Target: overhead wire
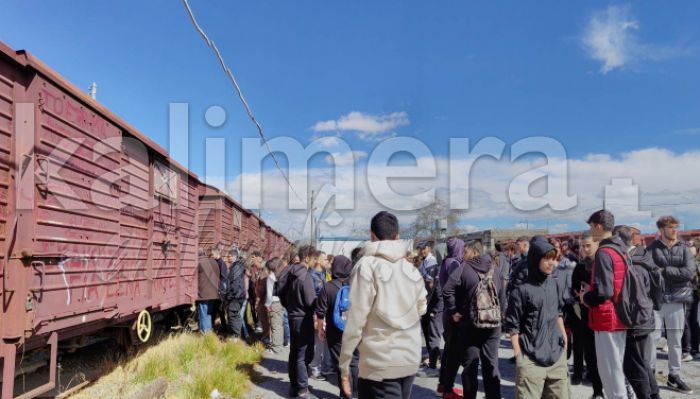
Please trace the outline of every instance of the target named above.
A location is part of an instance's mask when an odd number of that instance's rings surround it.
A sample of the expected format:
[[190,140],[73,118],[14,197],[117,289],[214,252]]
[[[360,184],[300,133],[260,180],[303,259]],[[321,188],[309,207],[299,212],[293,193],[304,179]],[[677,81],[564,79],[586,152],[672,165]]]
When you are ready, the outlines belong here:
[[182,0],[184,5],[193,25],[206,43],[214,52],[223,69],[232,83],[241,102],[242,103],[249,118],[257,128],[260,137],[265,145],[269,155],[271,156],[277,168],[280,172],[285,180],[288,186],[300,201],[304,202],[301,197],[296,191],[292,185],[287,174],[281,167],[277,158],[272,150],[266,137],[265,136],[263,128],[254,115],[251,108],[246,100],[238,83],[232,71],[226,64],[219,50],[212,39],[210,39],[198,23],[191,9],[187,0]]

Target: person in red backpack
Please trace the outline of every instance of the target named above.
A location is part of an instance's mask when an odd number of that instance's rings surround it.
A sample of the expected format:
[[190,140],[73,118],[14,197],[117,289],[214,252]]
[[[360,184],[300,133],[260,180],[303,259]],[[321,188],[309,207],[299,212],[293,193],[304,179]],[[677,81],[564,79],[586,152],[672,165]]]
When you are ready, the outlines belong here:
[[626,270],[626,260],[621,254],[627,254],[625,243],[618,237],[612,234],[615,223],[613,214],[605,209],[592,213],[587,222],[594,240],[599,241],[599,248],[595,256],[590,284],[584,284],[584,288],[581,292],[581,299],[584,306],[589,306],[589,327],[594,330],[598,370],[607,399],[627,399],[627,393],[623,365],[628,326],[623,324],[617,314],[614,303],[618,299],[623,283]]

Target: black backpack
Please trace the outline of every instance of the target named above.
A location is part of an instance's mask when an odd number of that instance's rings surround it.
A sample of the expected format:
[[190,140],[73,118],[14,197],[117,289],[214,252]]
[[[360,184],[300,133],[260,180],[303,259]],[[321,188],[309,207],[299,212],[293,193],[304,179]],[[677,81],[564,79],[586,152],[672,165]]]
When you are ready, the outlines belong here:
[[240,261],[236,261],[230,267],[227,278],[227,287],[225,299],[229,301],[236,300],[244,300],[246,295],[245,288],[245,269],[243,263]]
[[629,256],[620,252],[615,246],[601,246],[601,249],[610,249],[623,259],[626,264],[626,269],[621,289],[619,293],[617,301],[612,301],[618,317],[622,323],[631,328],[635,328],[647,326],[654,318],[653,310],[654,306],[651,296],[650,296],[644,283],[644,274],[648,272],[640,266],[633,265]]

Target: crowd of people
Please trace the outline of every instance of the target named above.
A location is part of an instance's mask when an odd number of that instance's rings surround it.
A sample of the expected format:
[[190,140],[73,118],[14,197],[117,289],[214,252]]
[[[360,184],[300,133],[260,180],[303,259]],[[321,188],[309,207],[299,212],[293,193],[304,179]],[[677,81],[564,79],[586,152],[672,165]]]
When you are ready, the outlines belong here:
[[[603,210],[593,213],[587,221],[589,229],[580,239],[563,241],[542,236],[522,237],[511,243],[497,243],[494,251],[487,251],[481,242],[450,237],[444,243],[420,242],[416,251],[400,238],[398,219],[386,210],[373,216],[370,225],[371,240],[352,251],[351,257],[328,255],[307,244],[287,256],[264,260],[258,251],[243,257],[237,250],[200,254],[198,315],[201,332],[211,331],[219,317],[221,333],[250,342],[258,337],[274,354],[289,346],[289,397],[313,398],[308,379],[334,379],[338,384],[339,398],[410,398],[414,377],[436,378],[436,394],[444,398],[477,398],[479,369],[486,399],[502,398],[498,349],[511,345],[516,372],[515,395],[517,399],[571,398],[571,386],[590,381],[593,399],[652,399],[661,397],[656,377],[657,345],[664,334],[668,356],[667,388],[686,394],[694,393],[680,375],[682,363],[700,359],[698,253],[695,243],[678,240],[679,221],[671,215],[657,219],[658,237],[648,247],[636,242],[631,227],[617,225],[611,212]],[[461,367],[462,390],[454,385]]]

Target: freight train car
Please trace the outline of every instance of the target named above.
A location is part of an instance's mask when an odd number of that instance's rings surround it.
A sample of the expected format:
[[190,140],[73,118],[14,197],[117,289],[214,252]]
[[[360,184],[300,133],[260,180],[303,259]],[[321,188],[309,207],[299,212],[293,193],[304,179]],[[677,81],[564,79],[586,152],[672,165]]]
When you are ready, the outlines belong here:
[[234,247],[249,253],[253,251],[260,251],[266,259],[283,255],[289,244],[286,238],[266,224],[251,211],[246,209],[234,199],[219,189],[208,185],[202,185],[200,191],[199,204],[199,247],[204,250],[215,248],[226,250]]
[[85,335],[110,326],[132,326],[134,336],[143,341],[148,340],[152,327],[151,315],[193,303],[197,293],[197,216],[199,183],[195,175],[171,160],[163,149],[69,83],[28,53],[15,51],[0,43],[0,286],[0,353],[2,361],[2,399],[13,398],[17,353],[47,347],[50,354],[50,380],[21,396],[26,398],[33,397],[54,388],[58,341]]
[[195,175],[171,159],[165,150],[65,80],[30,54],[23,51],[14,51],[0,42],[0,287],[0,360],[2,364],[2,399],[9,399],[18,394],[13,382],[19,371],[17,353],[48,352],[49,380],[20,394],[20,398],[31,398],[55,388],[58,341],[70,342],[71,348],[95,342],[88,337],[103,336],[106,327],[135,341],[145,342],[150,338],[154,320],[191,306],[197,298],[197,255],[199,247],[238,245],[246,251],[261,250],[270,255],[281,255],[290,243],[268,226],[257,216],[217,189],[202,184]]
[[234,247],[239,248],[241,238],[243,207],[219,189],[208,185],[202,185],[199,198],[199,218],[200,222],[199,229],[199,248],[206,250],[213,248],[218,248],[224,250]]

